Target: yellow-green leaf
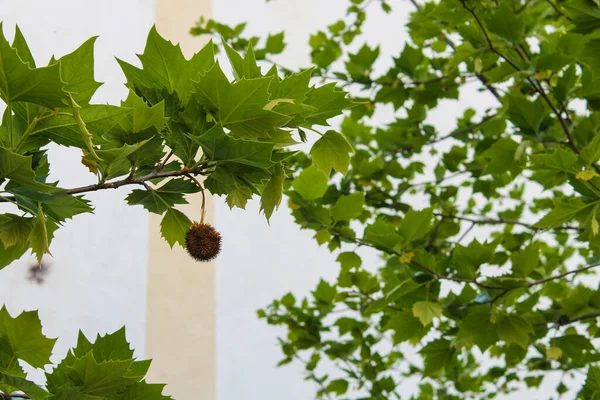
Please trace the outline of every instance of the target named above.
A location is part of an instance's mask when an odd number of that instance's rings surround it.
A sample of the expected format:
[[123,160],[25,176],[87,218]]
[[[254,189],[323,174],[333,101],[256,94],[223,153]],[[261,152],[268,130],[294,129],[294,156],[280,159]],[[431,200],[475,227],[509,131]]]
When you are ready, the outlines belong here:
[[49,250],[49,246],[53,236],[53,233],[57,227],[52,221],[47,221],[40,205],[36,221],[34,223],[28,238],[32,251],[35,255],[38,262],[40,264],[44,254],[51,254]]
[[350,154],[353,150],[351,146],[342,134],[332,130],[329,130],[314,144],[310,151],[315,166],[320,169],[328,175],[330,174],[332,169],[345,175],[348,170],[350,159]]
[[270,111],[273,110],[274,107],[281,103],[287,103],[294,104],[294,99],[284,98],[278,98],[280,99],[275,99],[266,104],[263,108]]
[[226,197],[226,201],[230,208],[237,207],[243,209],[245,209],[247,202],[252,196],[252,192],[250,188],[241,186],[232,190]]
[[316,233],[314,237],[317,241],[319,245],[321,245],[330,241],[331,237],[331,236],[330,232],[326,229],[322,229]]
[[420,319],[421,323],[425,326],[431,324],[434,318],[440,318],[441,316],[442,309],[439,304],[428,301],[420,301],[413,304],[412,311],[414,316]]
[[286,177],[284,170],[280,164],[276,164],[270,179],[264,187],[261,198],[261,211],[263,211],[268,222],[276,207],[277,209],[281,202],[283,191],[283,183]]
[[546,356],[549,358],[556,360],[560,359],[562,356],[562,350],[558,347],[553,347],[555,346],[548,348],[546,351]]
[[593,177],[597,177],[600,176],[599,174],[594,171],[590,170],[584,170],[586,171],[579,172],[576,176],[576,178],[581,180],[588,181],[592,179]]
[[407,252],[409,253],[405,253],[400,256],[400,260],[398,260],[402,263],[409,263],[411,262],[414,255],[414,253],[412,252]]

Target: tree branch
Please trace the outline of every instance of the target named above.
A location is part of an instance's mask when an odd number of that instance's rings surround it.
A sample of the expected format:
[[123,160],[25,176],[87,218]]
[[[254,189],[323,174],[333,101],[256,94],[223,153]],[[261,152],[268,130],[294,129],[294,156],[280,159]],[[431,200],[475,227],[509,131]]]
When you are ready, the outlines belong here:
[[[142,185],[146,186],[146,182],[156,179],[171,177],[179,177],[191,175],[202,175],[207,166],[206,165],[202,165],[190,170],[186,170],[186,169],[175,171],[158,172],[156,171],[147,175],[137,178],[129,177],[119,180],[98,184],[94,184],[76,188],[66,189],[64,192],[71,195],[92,192],[107,189],[116,189],[123,186],[130,185]],[[15,198],[7,197],[5,198],[0,198],[0,202],[9,202]]]
[[[432,269],[416,261],[412,260],[409,263],[421,269],[435,277],[437,279],[442,280],[446,280],[463,283],[471,283],[485,289],[498,290],[503,290],[506,288],[499,286],[489,285],[479,282],[475,279],[461,278],[453,277],[440,274]],[[333,231],[337,236],[342,238],[359,246],[370,247],[384,252],[388,254],[399,255],[401,257],[402,253],[380,247],[346,235],[339,231],[335,230]]]
[[[453,219],[471,222],[480,225],[494,225],[498,224],[513,225],[521,226],[526,228],[530,230],[536,231],[543,230],[540,228],[536,228],[531,224],[519,221],[507,220],[500,218],[475,218],[463,216],[456,215],[452,215],[440,213],[434,213],[434,215],[439,217],[443,219]],[[572,226],[560,226],[552,229],[555,230],[572,230],[579,231],[580,228]]]
[[594,263],[596,264],[591,264],[585,267],[563,273],[535,281],[528,284],[527,287],[531,287],[542,284],[547,282],[565,277],[573,274],[577,274],[597,267],[600,266],[600,263]]
[[564,14],[558,7],[554,2],[553,0],[547,0],[547,3],[549,3],[555,11],[555,12],[561,16],[566,18],[567,20],[572,21],[572,18]]
[[462,129],[458,129],[446,135],[436,139],[434,141],[427,143],[430,144],[437,143],[445,140],[452,137],[458,136],[465,133],[469,133],[476,129],[488,121],[492,119],[498,115],[496,114],[483,117],[480,122],[474,124]]
[[[502,104],[502,99],[496,88],[489,84],[486,77],[476,72],[476,76],[478,79],[495,98]],[[454,50],[456,49],[456,45],[451,39],[446,36],[444,40],[447,44],[449,46]],[[417,11],[422,12],[422,7],[414,0],[409,0],[417,10]]]
[[[562,117],[562,115],[548,96],[538,80],[529,76],[525,79],[531,84],[534,89],[543,99],[551,109],[556,116],[567,138],[570,147],[578,154],[581,153],[577,146],[566,122]],[[521,68],[498,50],[494,45],[483,24],[473,8],[467,6],[465,0],[461,0],[461,3],[466,10],[472,15],[485,38],[491,51],[495,53],[517,71],[521,71]],[[596,165],[592,166],[598,171],[600,170]]]
[[554,321],[535,322],[533,325],[537,326],[541,326],[551,324],[557,324],[561,326],[567,325],[584,320],[589,319],[596,318],[600,317],[600,312],[591,312],[593,313],[589,313],[583,314],[577,317],[571,318],[564,320],[560,320],[560,317],[558,320]]

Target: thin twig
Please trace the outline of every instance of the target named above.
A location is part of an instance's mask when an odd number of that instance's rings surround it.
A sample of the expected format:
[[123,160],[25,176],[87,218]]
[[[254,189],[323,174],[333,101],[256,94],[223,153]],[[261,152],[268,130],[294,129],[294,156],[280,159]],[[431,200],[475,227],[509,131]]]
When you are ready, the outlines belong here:
[[552,0],[547,0],[547,1],[557,13],[561,16],[566,18],[567,20],[572,21],[572,18],[563,13],[558,7]]
[[206,198],[203,185],[194,177],[193,176],[188,174],[189,175],[185,175],[194,182],[200,189],[202,197],[201,208],[201,215],[200,224],[203,224],[205,219],[206,205]]
[[600,263],[596,263],[574,270],[573,270],[560,274],[549,277],[532,282],[527,285],[527,287],[531,287],[548,282],[554,280],[562,278],[573,274],[577,274],[597,267],[600,266]]
[[[537,79],[530,77],[525,78],[532,86],[536,92],[540,95],[550,108],[557,118],[567,138],[570,147],[579,155],[580,151],[576,145],[575,141],[566,123],[561,114],[549,97]],[[479,16],[475,13],[474,9],[466,5],[466,0],[461,0],[462,6],[472,15],[485,38],[491,51],[493,52],[506,62],[517,71],[521,71],[521,68],[496,48],[493,43]],[[598,172],[600,172],[600,168],[594,165],[594,169]]]
[[541,326],[551,324],[556,324],[560,326],[562,326],[588,319],[596,318],[600,317],[600,312],[595,312],[591,313],[583,314],[577,317],[562,321],[552,321],[536,322],[532,324],[535,326]]
[[[486,77],[476,72],[476,76],[478,79],[495,98],[502,104],[502,98],[498,92],[496,88],[489,84]],[[447,44],[449,46],[454,50],[455,50],[457,46],[451,39],[446,36],[444,40]],[[409,0],[417,10],[422,13],[423,9],[415,0]]]
[[471,225],[467,229],[458,239],[456,243],[460,243],[472,230],[477,224],[476,222],[471,222]]
[[[467,221],[482,225],[494,225],[498,224],[513,225],[521,226],[531,230],[536,231],[543,230],[540,228],[536,228],[531,224],[519,221],[508,220],[501,218],[473,218],[465,216],[453,215],[438,213],[433,214],[443,219],[453,219]],[[552,229],[557,230],[569,230],[580,231],[581,229],[577,227],[565,225],[554,228]]]
[[170,150],[163,161],[159,164],[157,166],[154,172],[158,173],[159,172],[164,168],[168,161],[173,155],[174,154],[172,150]]
[[465,133],[469,133],[473,131],[490,120],[497,116],[497,114],[487,116],[483,117],[480,122],[476,123],[465,128],[459,129],[452,132],[433,141],[428,143],[429,144],[437,143],[445,140],[449,138],[461,135]]

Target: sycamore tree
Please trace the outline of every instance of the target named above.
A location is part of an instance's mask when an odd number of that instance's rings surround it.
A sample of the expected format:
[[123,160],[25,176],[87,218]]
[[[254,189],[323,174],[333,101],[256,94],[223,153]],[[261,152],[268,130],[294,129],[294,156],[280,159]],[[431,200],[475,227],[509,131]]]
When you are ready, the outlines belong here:
[[[161,37],[154,28],[150,31],[144,52],[139,57],[141,69],[118,59],[127,80],[128,97],[116,105],[94,104],[92,97],[100,85],[94,78],[93,37],[71,53],[50,61],[47,66],[38,66],[18,28],[11,44],[4,36],[0,24],[0,98],[5,105],[0,130],[0,269],[30,252],[41,262],[43,255],[51,253],[52,239],[57,229],[79,214],[91,212],[94,206],[84,197],[90,192],[127,186],[134,187],[126,199],[129,204],[162,215],[161,234],[171,246],[181,245],[198,261],[208,261],[218,254],[222,240],[215,228],[204,222],[204,200],[196,215],[186,215],[176,207],[186,203],[186,195],[199,192],[223,196],[230,206],[244,207],[249,198],[260,196],[261,210],[268,220],[281,201],[285,181],[298,167],[291,159],[295,152],[288,147],[305,137],[304,129],[327,125],[326,121],[354,103],[334,84],[315,86],[310,84],[311,70],[282,77],[275,68],[262,71],[251,48],[242,56],[224,42],[221,47],[210,42],[189,59],[184,58],[180,48]],[[14,317],[3,306],[0,310],[0,398],[112,400],[167,399],[171,397],[162,394],[163,385],[147,383],[144,378],[151,362],[135,360],[123,330],[90,341],[81,333],[76,345],[58,365],[48,367],[55,339],[44,337],[37,312],[26,312]],[[63,187],[48,162],[48,144],[72,147],[81,154],[81,164],[72,166],[90,169],[90,184],[82,187]],[[344,152],[347,170],[350,146],[340,133],[330,130],[315,142],[319,168],[341,168],[336,156]],[[28,380],[21,364],[46,370],[45,384]],[[215,55],[219,50],[227,56],[218,62]]]
[[[600,265],[600,3],[596,0],[350,0],[346,17],[309,36],[314,78],[343,85],[361,101],[347,112],[340,128],[354,150],[349,170],[342,138],[326,131],[309,154],[299,154],[290,160],[296,172],[286,183],[287,201],[299,226],[315,232],[315,240],[335,253],[340,266],[337,280],[320,282],[308,297],[297,299],[291,292],[258,312],[269,324],[283,327],[287,333],[281,338],[282,363],[304,362],[307,380],[315,382],[317,399],[448,399],[510,397],[524,390],[537,399],[536,388],[544,388],[542,398],[600,398],[599,339],[600,295],[596,270]],[[412,7],[406,28],[410,38],[399,54],[382,54],[377,43],[366,43],[361,31],[375,8],[388,12]],[[230,27],[214,21],[200,21],[191,33],[219,36],[237,50],[254,47],[254,54],[268,61],[284,49],[283,34],[270,35],[265,41],[243,35],[244,24]],[[432,116],[452,102],[459,102],[465,111],[443,130],[432,125]],[[466,86],[479,88],[490,106],[482,108],[479,97],[467,95]],[[379,261],[366,261],[364,248],[379,256]],[[320,150],[327,146],[338,149],[326,158]],[[379,115],[386,112],[394,117],[382,124]],[[379,18],[378,34],[386,35],[386,27]],[[386,23],[399,24],[394,17]]]

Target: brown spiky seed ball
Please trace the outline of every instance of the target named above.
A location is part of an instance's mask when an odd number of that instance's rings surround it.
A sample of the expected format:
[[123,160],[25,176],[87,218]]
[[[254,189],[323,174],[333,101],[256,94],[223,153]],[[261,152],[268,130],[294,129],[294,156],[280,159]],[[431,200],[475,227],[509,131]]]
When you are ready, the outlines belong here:
[[219,253],[221,249],[221,236],[211,225],[203,223],[193,223],[186,234],[186,248],[191,257],[199,261],[207,262],[215,258]]

